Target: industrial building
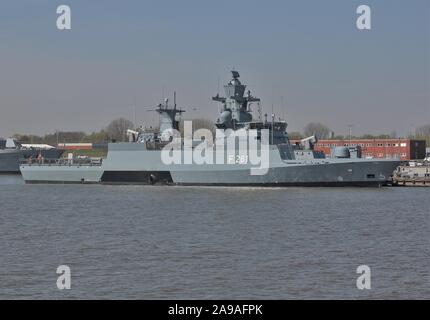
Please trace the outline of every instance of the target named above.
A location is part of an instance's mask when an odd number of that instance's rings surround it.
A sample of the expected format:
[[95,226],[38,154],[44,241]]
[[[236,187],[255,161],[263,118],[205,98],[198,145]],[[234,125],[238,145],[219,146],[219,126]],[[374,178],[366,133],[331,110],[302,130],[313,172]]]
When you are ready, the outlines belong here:
[[[315,150],[323,152],[329,157],[331,154],[331,150],[333,147],[342,146],[359,147],[361,156],[364,158],[381,158],[390,159],[399,158],[404,161],[413,160],[423,160],[426,156],[426,140],[400,139],[345,139],[343,140],[319,140],[315,145]],[[62,150],[82,150],[103,149],[107,149],[107,143],[99,143],[95,144],[89,143],[58,143],[58,148]],[[291,144],[299,143],[299,140],[291,140]]]

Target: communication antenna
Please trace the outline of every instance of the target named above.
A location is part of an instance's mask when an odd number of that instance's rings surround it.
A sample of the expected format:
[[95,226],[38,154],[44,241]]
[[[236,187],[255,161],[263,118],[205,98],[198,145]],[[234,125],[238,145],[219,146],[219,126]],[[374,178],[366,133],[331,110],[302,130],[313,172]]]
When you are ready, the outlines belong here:
[[258,102],[258,107],[257,109],[259,121],[262,121],[262,109],[261,104],[262,103]]
[[161,99],[165,99],[165,87],[163,84],[162,89],[162,95]]
[[[274,123],[275,115],[276,114],[272,113],[272,117],[271,130],[271,140],[272,142],[270,143],[274,144]],[[273,113],[273,109],[272,107],[272,111]]]
[[285,97],[281,96],[281,100],[282,112],[282,117],[284,121],[285,119],[285,109],[284,98]]
[[135,130],[137,128],[136,119],[136,97],[134,96],[133,112],[133,122]]

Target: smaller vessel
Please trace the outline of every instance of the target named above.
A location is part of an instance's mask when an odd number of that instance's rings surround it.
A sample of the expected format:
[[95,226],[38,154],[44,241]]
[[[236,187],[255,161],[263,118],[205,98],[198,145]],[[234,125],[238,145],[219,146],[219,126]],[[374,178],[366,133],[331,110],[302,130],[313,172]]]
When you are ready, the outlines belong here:
[[0,139],[0,173],[12,173],[20,174],[20,162],[30,159],[59,159],[64,151],[52,146],[44,144],[22,144],[12,138],[6,139]]

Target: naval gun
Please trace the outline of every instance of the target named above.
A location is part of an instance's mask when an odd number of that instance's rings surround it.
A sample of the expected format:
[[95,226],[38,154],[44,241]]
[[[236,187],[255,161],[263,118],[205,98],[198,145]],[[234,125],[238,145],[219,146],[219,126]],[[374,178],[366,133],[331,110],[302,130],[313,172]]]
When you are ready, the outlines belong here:
[[305,149],[308,150],[314,150],[314,147],[318,140],[315,135],[308,137],[301,140],[300,141],[301,146]]
[[129,142],[136,142],[138,138],[139,134],[140,133],[134,130],[128,129],[127,128],[127,132],[126,133],[129,140]]

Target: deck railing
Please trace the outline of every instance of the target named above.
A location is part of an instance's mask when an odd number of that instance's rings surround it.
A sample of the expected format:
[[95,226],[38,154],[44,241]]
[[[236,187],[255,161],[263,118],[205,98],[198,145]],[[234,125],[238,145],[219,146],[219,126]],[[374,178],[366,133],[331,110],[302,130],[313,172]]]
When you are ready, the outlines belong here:
[[35,158],[37,159],[25,159],[21,161],[21,165],[38,166],[101,166],[103,161],[103,159],[72,159],[74,160],[68,159],[47,159],[43,158],[39,159]]

